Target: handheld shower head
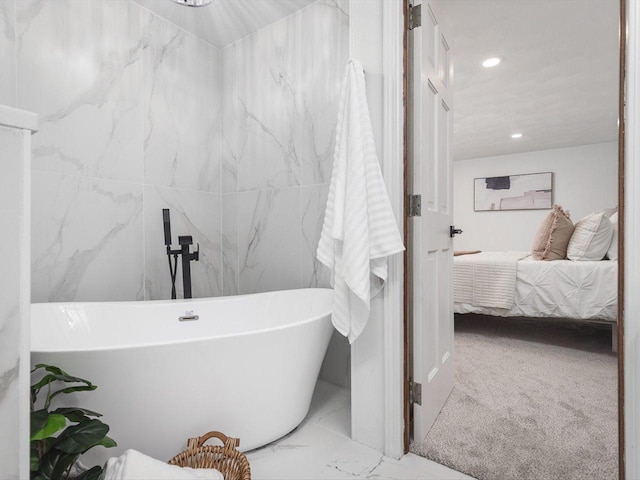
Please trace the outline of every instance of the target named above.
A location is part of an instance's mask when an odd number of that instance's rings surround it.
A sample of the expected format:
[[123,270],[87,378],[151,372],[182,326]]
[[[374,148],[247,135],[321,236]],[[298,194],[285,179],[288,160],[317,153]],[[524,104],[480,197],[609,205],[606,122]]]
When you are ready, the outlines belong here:
[[163,216],[164,232],[164,236],[165,244],[168,248],[171,244],[171,237],[170,214],[170,210],[168,209],[163,209]]

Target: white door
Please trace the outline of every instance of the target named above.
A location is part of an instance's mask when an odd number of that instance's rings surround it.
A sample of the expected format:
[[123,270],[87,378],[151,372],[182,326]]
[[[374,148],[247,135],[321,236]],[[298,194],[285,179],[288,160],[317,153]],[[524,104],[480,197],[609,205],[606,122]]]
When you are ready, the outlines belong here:
[[452,177],[451,154],[452,124],[451,52],[428,1],[415,0],[414,7],[420,5],[421,26],[413,28],[409,34],[410,69],[409,74],[409,133],[409,194],[421,194],[421,215],[409,218],[409,234],[413,243],[411,269],[413,332],[413,380],[421,394],[420,405],[414,401],[414,439],[418,441],[424,439],[453,389],[454,377],[452,272],[453,256],[450,228],[452,224]]

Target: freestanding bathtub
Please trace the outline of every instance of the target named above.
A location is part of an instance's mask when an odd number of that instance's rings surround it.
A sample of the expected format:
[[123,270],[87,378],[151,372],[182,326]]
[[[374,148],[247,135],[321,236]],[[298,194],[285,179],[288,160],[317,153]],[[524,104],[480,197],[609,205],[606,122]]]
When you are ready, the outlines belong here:
[[[102,420],[111,427],[109,435],[119,444],[117,448],[96,447],[81,460],[88,465],[102,464],[108,457],[120,455],[125,449],[133,448],[161,460],[166,460],[185,449],[187,439],[215,430],[240,439],[240,448],[245,451],[265,445],[293,430],[307,414],[315,384],[331,335],[331,289],[303,289],[207,299],[133,302],[32,304],[31,364],[50,363],[97,385],[97,391],[57,396],[65,406],[77,405],[103,414]],[[198,316],[197,321],[178,318]]]

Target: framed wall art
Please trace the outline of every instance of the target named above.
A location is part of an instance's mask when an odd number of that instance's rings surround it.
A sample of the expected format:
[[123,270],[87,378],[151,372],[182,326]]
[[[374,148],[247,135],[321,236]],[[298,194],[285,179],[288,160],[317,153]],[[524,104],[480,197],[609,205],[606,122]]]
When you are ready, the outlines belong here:
[[553,204],[553,172],[525,174],[494,177],[478,178],[474,179],[474,211],[532,210],[543,209],[551,209]]

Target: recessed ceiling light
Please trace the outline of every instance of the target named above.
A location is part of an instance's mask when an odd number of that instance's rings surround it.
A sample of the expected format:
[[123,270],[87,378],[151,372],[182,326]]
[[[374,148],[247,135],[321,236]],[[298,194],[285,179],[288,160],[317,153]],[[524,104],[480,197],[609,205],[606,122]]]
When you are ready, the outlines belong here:
[[518,139],[524,136],[523,135],[522,133],[515,133],[511,135],[511,138],[514,139]]
[[502,59],[498,57],[494,57],[486,59],[482,62],[482,66],[487,68],[494,67],[501,63]]

